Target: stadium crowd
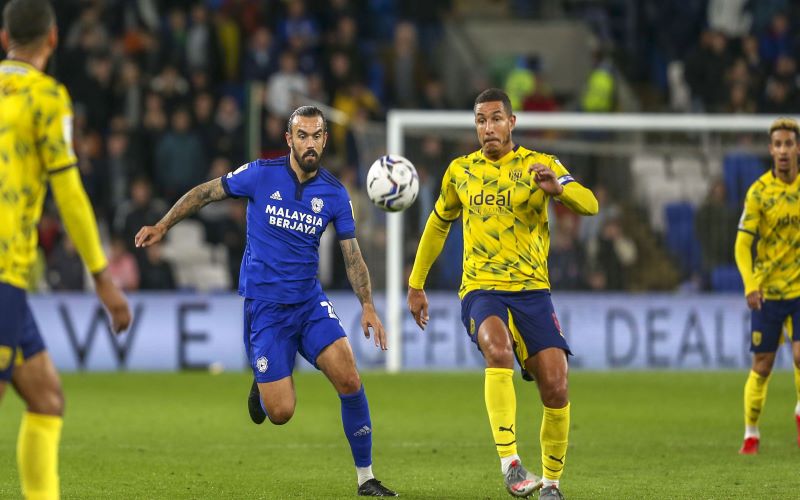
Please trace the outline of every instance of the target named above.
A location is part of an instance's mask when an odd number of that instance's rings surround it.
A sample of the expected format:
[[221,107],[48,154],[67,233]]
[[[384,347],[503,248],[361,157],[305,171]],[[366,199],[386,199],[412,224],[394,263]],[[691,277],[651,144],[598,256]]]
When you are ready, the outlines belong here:
[[[267,158],[285,154],[284,123],[292,108],[302,103],[318,103],[342,112],[348,125],[332,122],[325,163],[351,191],[359,223],[383,217],[369,205],[360,186],[367,167],[359,157],[357,128],[367,122],[382,121],[388,108],[469,109],[469,102],[454,102],[444,89],[434,50],[443,37],[443,21],[458,15],[456,2],[448,0],[108,0],[63,0],[55,3],[62,42],[49,70],[69,88],[75,107],[74,141],[84,183],[93,202],[110,251],[112,272],[126,290],[192,287],[174,268],[182,248],[133,250],[133,236],[141,225],[154,223],[182,191],[209,178],[225,174],[256,155]],[[492,82],[506,88],[520,110],[543,111],[559,110],[610,111],[617,109],[615,79],[622,78],[634,83],[642,110],[791,113],[800,107],[797,60],[797,10],[788,1],[645,0],[633,8],[625,2],[541,2],[508,1],[508,12],[535,19],[552,13],[585,20],[601,43],[582,95],[564,96],[551,93],[534,57],[523,61]],[[596,218],[577,221],[556,207],[551,272],[554,288],[627,290],[675,288],[681,283],[708,288],[712,269],[733,264],[732,240],[699,236],[702,264],[685,267],[652,228],[641,225],[635,204],[598,179],[591,169],[568,163],[597,194],[602,211]],[[234,288],[244,244],[244,211],[239,201],[231,200],[199,214],[201,244],[225,249],[208,258],[228,275],[207,288]],[[439,176],[456,152],[470,149],[465,144],[427,136],[411,145],[408,153],[419,170],[422,185],[419,199],[406,218],[408,264],[438,191]],[[41,261],[32,288],[81,289],[86,285],[76,252],[64,234],[51,206],[46,208],[40,229]],[[736,205],[726,201],[725,187],[714,181],[706,202],[695,208],[698,228],[712,220],[727,227],[735,223]],[[444,249],[453,258],[443,259],[431,277],[430,287],[457,287],[461,249],[455,234]],[[328,287],[347,287],[347,279],[337,262],[338,252],[322,260],[322,279]],[[379,224],[367,224],[371,233],[358,235],[380,251],[384,237]],[[254,118],[262,125],[258,139],[249,139],[247,122]],[[382,257],[366,253],[373,274],[380,274]],[[524,82],[533,77],[541,83],[527,88]]]

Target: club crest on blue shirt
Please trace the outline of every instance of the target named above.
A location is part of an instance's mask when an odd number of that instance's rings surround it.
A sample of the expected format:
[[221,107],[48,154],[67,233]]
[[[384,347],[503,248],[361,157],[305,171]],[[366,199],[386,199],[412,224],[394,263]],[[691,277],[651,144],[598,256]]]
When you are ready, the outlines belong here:
[[324,205],[324,203],[322,199],[316,197],[311,200],[311,206],[312,210],[316,213],[320,213],[321,212]]
[[263,356],[258,358],[256,362],[256,366],[258,370],[260,373],[264,373],[267,371],[268,367],[268,361],[266,357]]

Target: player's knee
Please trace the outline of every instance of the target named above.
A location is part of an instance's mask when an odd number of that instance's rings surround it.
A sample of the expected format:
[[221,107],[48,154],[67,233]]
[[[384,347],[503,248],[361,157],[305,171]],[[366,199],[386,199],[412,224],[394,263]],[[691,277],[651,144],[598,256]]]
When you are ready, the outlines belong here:
[[344,377],[336,382],[337,390],[340,394],[346,395],[353,394],[357,392],[361,389],[362,383],[359,375],[357,372]]
[[568,402],[568,383],[566,378],[560,378],[540,382],[539,389],[543,405],[549,408],[563,408]]
[[36,392],[35,396],[26,401],[28,411],[35,413],[46,415],[63,416],[65,404],[64,394],[60,386],[54,386]]
[[488,344],[483,350],[484,356],[488,367],[495,368],[513,368],[514,360],[514,354],[510,345],[503,343],[493,343]]
[[272,424],[277,425],[282,425],[287,423],[293,417],[294,411],[294,406],[285,405],[272,408],[268,408],[267,414],[269,419]]

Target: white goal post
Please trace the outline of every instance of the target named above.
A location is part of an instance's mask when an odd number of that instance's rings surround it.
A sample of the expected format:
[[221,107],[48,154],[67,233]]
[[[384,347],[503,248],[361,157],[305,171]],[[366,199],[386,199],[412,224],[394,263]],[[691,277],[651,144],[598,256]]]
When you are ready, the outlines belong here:
[[[517,120],[516,129],[539,130],[674,132],[700,133],[705,132],[761,132],[766,133],[771,123],[778,116],[756,115],[643,114],[567,113],[543,113],[521,112],[516,114]],[[402,367],[403,314],[408,314],[405,299],[407,284],[403,283],[403,212],[387,214],[386,291],[386,306],[387,332],[390,345],[386,367],[389,372],[399,372]],[[410,129],[432,131],[439,129],[469,129],[475,126],[473,113],[469,111],[426,111],[390,110],[387,119],[387,154],[403,155],[406,131]],[[413,164],[415,158],[409,158]]]

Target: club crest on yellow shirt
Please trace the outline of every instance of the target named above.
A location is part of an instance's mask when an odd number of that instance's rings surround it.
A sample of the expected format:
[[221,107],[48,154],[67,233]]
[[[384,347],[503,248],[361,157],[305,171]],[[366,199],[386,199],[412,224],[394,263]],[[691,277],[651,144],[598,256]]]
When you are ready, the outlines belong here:
[[520,169],[514,169],[509,172],[509,176],[512,181],[519,181],[522,175],[522,170]]
[[752,342],[754,346],[758,346],[761,344],[762,340],[762,332],[758,331],[753,331],[752,334]]

